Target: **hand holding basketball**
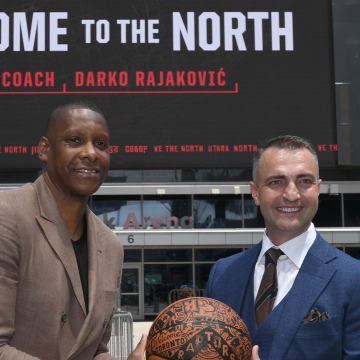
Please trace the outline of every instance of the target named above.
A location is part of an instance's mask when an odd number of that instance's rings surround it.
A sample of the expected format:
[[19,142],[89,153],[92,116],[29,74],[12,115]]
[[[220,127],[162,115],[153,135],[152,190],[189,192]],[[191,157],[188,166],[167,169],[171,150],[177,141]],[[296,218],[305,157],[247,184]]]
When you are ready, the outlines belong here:
[[147,340],[147,335],[143,333],[140,341],[130,355],[129,354],[128,360],[144,360],[145,358],[145,351]]
[[255,345],[252,349],[252,353],[251,360],[261,360],[258,354],[259,350],[259,346],[257,345]]

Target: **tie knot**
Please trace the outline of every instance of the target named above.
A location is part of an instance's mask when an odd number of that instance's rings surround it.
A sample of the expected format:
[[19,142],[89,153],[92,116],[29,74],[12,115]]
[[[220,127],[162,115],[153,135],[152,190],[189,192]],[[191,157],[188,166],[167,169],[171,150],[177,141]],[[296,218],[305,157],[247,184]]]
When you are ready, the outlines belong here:
[[277,264],[278,258],[284,253],[279,249],[271,248],[266,252],[265,256],[266,264],[269,263]]

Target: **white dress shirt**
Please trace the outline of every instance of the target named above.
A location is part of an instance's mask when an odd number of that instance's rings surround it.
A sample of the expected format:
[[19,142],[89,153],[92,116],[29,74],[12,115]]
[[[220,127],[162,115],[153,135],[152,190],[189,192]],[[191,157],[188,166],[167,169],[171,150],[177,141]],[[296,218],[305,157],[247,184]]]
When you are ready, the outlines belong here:
[[314,242],[317,235],[314,225],[312,223],[306,232],[290,240],[279,246],[275,246],[267,236],[265,230],[263,235],[262,246],[260,253],[255,266],[254,277],[254,298],[255,300],[264,273],[265,263],[265,252],[272,247],[277,249],[281,249],[284,254],[279,257],[277,264],[277,272],[278,292],[275,300],[274,307],[277,306],[290,290],[293,284],[307,253]]

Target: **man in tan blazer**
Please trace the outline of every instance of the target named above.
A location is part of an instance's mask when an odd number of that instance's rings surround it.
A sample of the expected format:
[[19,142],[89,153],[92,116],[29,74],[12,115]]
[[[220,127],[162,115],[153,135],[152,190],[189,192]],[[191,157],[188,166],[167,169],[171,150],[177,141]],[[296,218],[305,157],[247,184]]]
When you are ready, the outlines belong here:
[[[123,249],[118,239],[87,207],[88,197],[96,191],[106,177],[109,166],[109,135],[106,121],[99,110],[84,104],[71,104],[60,107],[52,113],[45,136],[41,138],[39,146],[39,157],[43,164],[43,174],[32,184],[28,184],[19,189],[0,193],[0,360],[110,360],[106,345],[109,340],[116,295],[119,289],[123,257]],[[78,243],[85,244],[80,252],[73,251]]]

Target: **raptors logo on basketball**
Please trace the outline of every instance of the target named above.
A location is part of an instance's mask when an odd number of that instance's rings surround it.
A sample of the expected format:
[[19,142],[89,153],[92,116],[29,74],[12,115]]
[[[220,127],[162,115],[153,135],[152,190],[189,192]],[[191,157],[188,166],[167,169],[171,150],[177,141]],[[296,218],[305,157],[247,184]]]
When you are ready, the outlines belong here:
[[182,360],[223,360],[245,360],[250,359],[251,353],[251,345],[250,336],[246,326],[236,312],[226,305],[216,300],[208,298],[193,297],[180,300],[170,305],[160,313],[154,322],[150,330],[146,350],[146,358],[149,360],[161,360],[165,359]]

